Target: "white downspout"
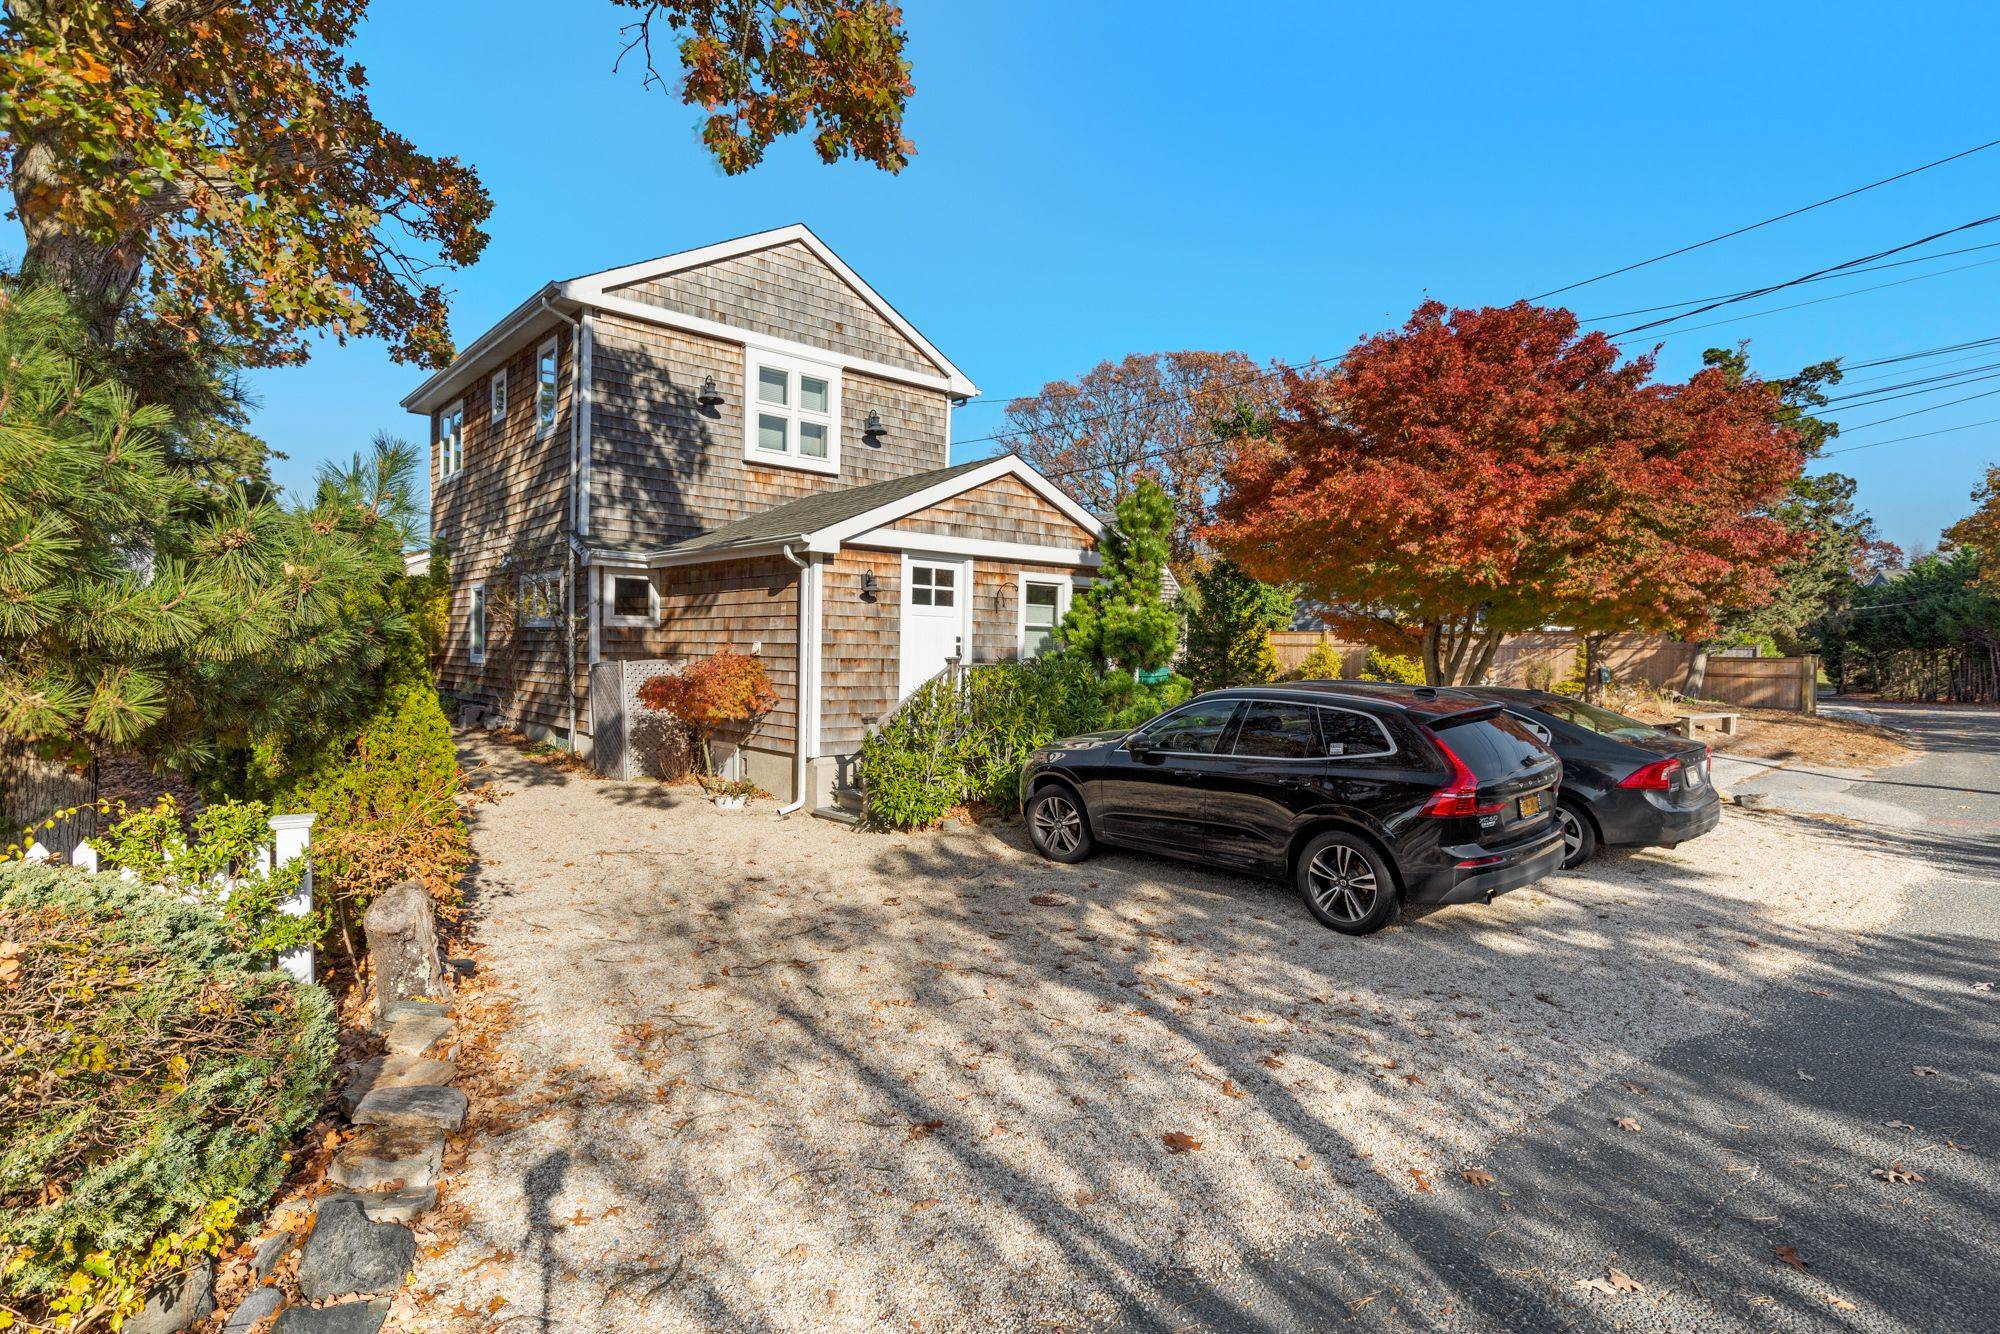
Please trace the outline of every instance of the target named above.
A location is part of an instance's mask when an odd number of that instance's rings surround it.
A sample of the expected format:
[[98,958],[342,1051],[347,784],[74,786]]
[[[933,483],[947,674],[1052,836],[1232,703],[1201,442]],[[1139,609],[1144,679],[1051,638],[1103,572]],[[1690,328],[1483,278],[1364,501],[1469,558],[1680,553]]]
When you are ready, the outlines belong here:
[[577,475],[580,444],[580,396],[583,390],[582,331],[578,321],[559,310],[544,295],[539,302],[541,309],[569,325],[572,331],[572,393],[571,404],[572,436],[567,471],[564,556],[566,596],[564,645],[568,744],[572,754],[577,750],[577,720],[575,683],[576,571],[579,565],[575,550],[577,503]]
[[795,690],[795,799],[777,810],[778,817],[786,817],[806,805],[808,768],[805,708],[805,697],[809,667],[808,615],[809,583],[807,576],[807,561],[794,554],[791,544],[787,543],[781,548],[783,556],[798,569],[799,598],[795,639],[798,657]]

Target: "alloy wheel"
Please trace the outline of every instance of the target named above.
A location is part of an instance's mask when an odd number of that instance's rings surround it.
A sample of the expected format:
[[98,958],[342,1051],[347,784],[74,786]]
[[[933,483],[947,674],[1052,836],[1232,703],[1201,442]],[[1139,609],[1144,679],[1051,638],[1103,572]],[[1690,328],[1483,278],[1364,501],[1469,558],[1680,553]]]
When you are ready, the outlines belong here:
[[1064,796],[1052,794],[1038,802],[1033,813],[1033,827],[1037,842],[1048,851],[1060,856],[1066,856],[1076,851],[1082,839],[1082,818],[1076,807]]
[[1375,909],[1381,888],[1373,868],[1361,851],[1343,844],[1334,844],[1316,853],[1309,867],[1309,882],[1314,902],[1324,914],[1349,924],[1360,923]]
[[1563,838],[1565,853],[1565,866],[1581,853],[1584,842],[1584,833],[1579,817],[1567,807],[1558,806],[1556,816]]

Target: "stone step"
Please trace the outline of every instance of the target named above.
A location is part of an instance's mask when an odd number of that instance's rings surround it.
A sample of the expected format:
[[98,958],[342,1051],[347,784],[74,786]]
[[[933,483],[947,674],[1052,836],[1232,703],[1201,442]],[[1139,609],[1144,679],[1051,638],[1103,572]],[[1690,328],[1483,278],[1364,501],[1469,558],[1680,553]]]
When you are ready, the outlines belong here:
[[373,1090],[359,1102],[350,1118],[355,1124],[372,1126],[429,1127],[448,1132],[457,1130],[462,1124],[467,1110],[467,1098],[458,1089],[443,1086],[423,1085]]
[[390,1054],[371,1058],[353,1067],[340,1095],[343,1113],[351,1117],[355,1108],[368,1093],[376,1088],[450,1084],[455,1080],[456,1070],[452,1062],[421,1056],[402,1054]]
[[441,1017],[449,1014],[449,1006],[447,1002],[411,998],[392,1002],[386,1009],[386,1020],[392,1023],[402,1018],[414,1015]]
[[337,1199],[319,1205],[312,1233],[306,1240],[299,1263],[297,1280],[300,1293],[309,1301],[348,1296],[381,1296],[399,1290],[414,1265],[416,1250],[414,1235],[407,1226],[397,1223],[378,1223],[369,1219],[360,1204],[352,1199]]
[[862,820],[861,814],[839,807],[829,807],[823,806],[814,808],[811,813],[813,817],[852,827],[860,824]]
[[388,1024],[384,1034],[389,1054],[414,1057],[428,1057],[447,1060],[455,1057],[457,1045],[455,1026],[447,1015],[414,1012],[401,1015]]
[[373,1300],[348,1302],[320,1308],[288,1307],[281,1313],[271,1334],[378,1334],[389,1315],[391,1303],[387,1298]]
[[379,1126],[366,1131],[341,1147],[328,1169],[328,1178],[336,1184],[358,1192],[389,1191],[436,1186],[441,1168],[444,1132],[434,1127]]
[[434,1184],[421,1187],[414,1186],[396,1190],[362,1191],[341,1191],[323,1197],[321,1203],[349,1200],[359,1204],[368,1218],[379,1223],[412,1223],[419,1216],[436,1206],[437,1188]]
[[258,1324],[279,1310],[283,1303],[282,1293],[275,1287],[259,1287],[247,1295],[238,1305],[223,1326],[221,1334],[246,1334]]

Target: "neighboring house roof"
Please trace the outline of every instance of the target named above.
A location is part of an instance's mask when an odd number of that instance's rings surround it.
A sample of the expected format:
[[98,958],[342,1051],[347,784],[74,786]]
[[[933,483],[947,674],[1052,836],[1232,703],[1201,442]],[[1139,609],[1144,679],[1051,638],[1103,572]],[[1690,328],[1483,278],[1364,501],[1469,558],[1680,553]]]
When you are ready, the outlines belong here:
[[[725,339],[767,345],[780,342],[743,329],[633,301],[611,290],[786,244],[796,243],[808,249],[938,369],[938,375],[919,377],[961,400],[978,395],[978,387],[803,223],[794,224],[603,271],[545,284],[513,311],[465,346],[453,362],[424,381],[400,403],[408,411],[427,414],[443,407],[464,391],[465,386],[492,363],[494,355],[530,334],[566,322],[575,310],[594,308],[607,309]],[[800,346],[801,353],[828,356],[827,350]],[[870,367],[895,378],[892,368]]]
[[1009,454],[864,485],[819,492],[760,512],[666,548],[593,545],[592,558],[602,563],[626,562],[658,566],[699,563],[732,558],[788,544],[819,553],[837,550],[842,542],[1007,475],[1015,477],[1059,509],[1093,538],[1102,532],[1101,522],[1025,461]]

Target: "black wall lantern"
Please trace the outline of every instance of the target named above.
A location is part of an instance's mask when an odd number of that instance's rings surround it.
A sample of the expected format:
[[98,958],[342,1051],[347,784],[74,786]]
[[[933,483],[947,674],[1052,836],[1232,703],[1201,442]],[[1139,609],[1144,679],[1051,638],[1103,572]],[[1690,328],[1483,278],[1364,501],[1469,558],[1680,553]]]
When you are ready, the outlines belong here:
[[881,439],[886,433],[886,428],[878,411],[871,409],[864,422],[864,437],[867,443],[873,446],[879,446]]
[[725,401],[713,376],[705,377],[698,396],[698,403],[705,408],[713,408],[719,406]]
[[871,571],[863,571],[861,581],[861,600],[869,602],[875,602],[879,586],[875,574]]

